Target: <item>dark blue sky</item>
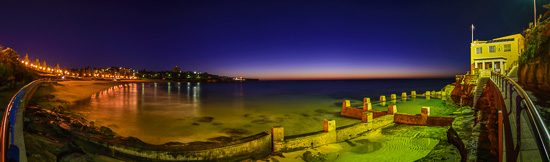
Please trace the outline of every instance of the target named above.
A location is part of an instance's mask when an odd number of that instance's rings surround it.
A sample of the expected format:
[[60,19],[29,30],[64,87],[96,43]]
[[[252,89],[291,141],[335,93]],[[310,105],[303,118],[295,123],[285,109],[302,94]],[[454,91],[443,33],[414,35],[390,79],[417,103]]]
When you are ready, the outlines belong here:
[[[464,0],[456,1],[438,0],[348,1],[189,1],[79,1],[31,1],[9,0],[1,3],[0,45],[13,48],[21,54],[28,53],[31,59],[45,60],[49,64],[70,68],[122,66],[136,69],[159,70],[168,70],[177,65],[183,70],[207,72],[222,75],[251,77],[263,79],[332,79],[415,77],[449,77],[469,71],[469,44],[471,40],[470,24],[475,24],[474,39],[486,40],[522,32],[533,19],[533,0]],[[542,6],[550,1],[539,1],[537,10],[540,15],[546,11]]]

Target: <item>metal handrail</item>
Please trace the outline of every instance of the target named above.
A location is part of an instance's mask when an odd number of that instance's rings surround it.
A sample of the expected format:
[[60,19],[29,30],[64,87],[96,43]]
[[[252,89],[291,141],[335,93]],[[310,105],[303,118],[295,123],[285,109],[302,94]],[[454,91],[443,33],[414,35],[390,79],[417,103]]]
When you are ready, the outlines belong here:
[[[512,100],[512,88],[518,95],[517,101],[521,101],[527,106],[527,110],[531,128],[534,132],[539,150],[543,161],[550,161],[550,135],[538,111],[532,101],[524,90],[514,81],[510,78],[504,75],[496,73],[491,73],[491,79],[496,80],[496,81],[504,91],[506,98],[506,90],[510,91],[510,100]],[[523,108],[517,102],[519,110],[515,110],[519,113]],[[508,84],[510,84],[510,88],[508,89]],[[503,84],[506,83],[506,85]],[[512,107],[512,105],[509,106]]]
[[9,123],[9,119],[11,116],[16,114],[11,114],[11,112],[14,107],[14,103],[17,102],[17,97],[20,93],[25,91],[25,89],[34,84],[43,80],[40,79],[40,80],[36,80],[28,84],[23,87],[13,96],[5,110],[0,126],[0,144],[1,142],[0,149],[0,161],[3,162],[7,160],[6,157],[6,151],[8,148],[8,144],[7,140],[9,136],[8,135],[8,131],[11,127],[11,124]]

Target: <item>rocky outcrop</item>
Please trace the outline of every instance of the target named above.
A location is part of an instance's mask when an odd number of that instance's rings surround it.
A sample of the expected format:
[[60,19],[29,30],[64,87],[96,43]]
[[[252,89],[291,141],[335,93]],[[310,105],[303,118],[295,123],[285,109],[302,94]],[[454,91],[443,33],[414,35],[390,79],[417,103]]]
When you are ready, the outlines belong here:
[[447,136],[448,142],[452,144],[457,147],[460,153],[461,157],[461,162],[463,162],[467,161],[467,157],[468,151],[465,146],[457,132],[454,130],[452,126],[448,129],[447,134]]
[[518,78],[518,82],[528,89],[538,89],[542,91],[550,91],[550,60],[549,62],[547,58],[544,59],[535,61],[520,65],[519,67]]
[[455,86],[455,87],[451,93],[451,98],[455,103],[460,104],[462,97],[462,105],[468,106],[472,106],[473,108],[473,93],[472,93],[475,87],[475,84],[470,84],[474,81],[471,75],[464,75],[462,76],[457,76],[456,78],[456,82],[452,84]]
[[525,88],[530,89],[536,89],[547,92],[550,91],[550,46],[550,22],[549,24],[550,19],[547,19],[539,24],[538,26],[525,30],[523,33],[526,39],[524,45],[526,49],[521,55],[519,60],[518,83],[522,84]]
[[[473,134],[477,135],[478,139],[477,144],[478,144],[476,156],[478,161],[498,161],[498,111],[497,102],[502,100],[495,99],[499,94],[494,94],[500,92],[496,87],[492,81],[489,81],[483,92],[481,97],[478,101],[476,107],[476,120]],[[499,106],[502,106],[503,104],[499,102]]]

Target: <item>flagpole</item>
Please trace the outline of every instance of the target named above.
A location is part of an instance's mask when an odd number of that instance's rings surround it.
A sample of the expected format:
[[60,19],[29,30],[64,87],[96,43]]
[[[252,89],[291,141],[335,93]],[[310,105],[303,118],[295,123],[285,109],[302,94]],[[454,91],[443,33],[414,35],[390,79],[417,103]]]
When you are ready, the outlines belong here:
[[473,34],[474,26],[473,23],[471,27],[472,31],[472,44],[473,42]]

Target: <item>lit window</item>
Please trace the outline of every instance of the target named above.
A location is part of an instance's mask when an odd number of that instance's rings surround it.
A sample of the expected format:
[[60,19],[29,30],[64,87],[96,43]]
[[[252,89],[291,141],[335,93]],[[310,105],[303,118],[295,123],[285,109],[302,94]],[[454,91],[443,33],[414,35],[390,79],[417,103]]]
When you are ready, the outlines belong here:
[[495,46],[489,46],[489,53],[495,53]]
[[477,47],[476,50],[476,54],[481,54],[482,52],[482,47]]
[[511,44],[505,44],[504,47],[503,51],[506,52],[510,52],[511,50]]

